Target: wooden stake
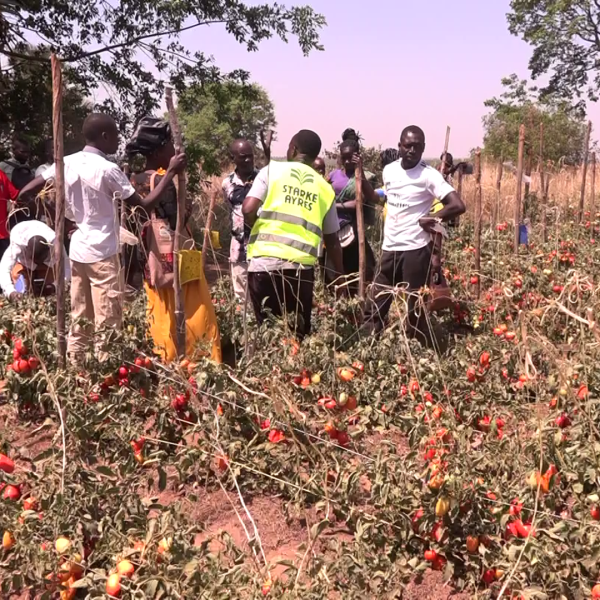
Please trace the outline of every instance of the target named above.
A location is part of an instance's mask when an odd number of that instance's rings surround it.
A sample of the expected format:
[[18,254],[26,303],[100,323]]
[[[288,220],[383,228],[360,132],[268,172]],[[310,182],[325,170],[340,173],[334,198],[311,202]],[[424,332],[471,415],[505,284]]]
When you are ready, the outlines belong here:
[[492,229],[496,230],[499,218],[499,214],[501,199],[501,189],[503,173],[503,160],[501,157],[497,167],[496,188],[496,200],[495,204],[492,209]]
[[527,205],[530,194],[532,166],[532,159],[530,149],[528,146],[525,153],[526,156],[525,161],[524,173],[526,181],[525,181],[523,198]]
[[476,298],[479,299],[481,290],[480,285],[481,255],[481,241],[482,219],[482,196],[481,173],[481,149],[477,148],[475,155],[475,162],[474,166],[476,182],[475,193],[474,237],[475,251],[475,270],[477,274],[477,283],[475,287]]
[[586,132],[582,176],[581,191],[577,221],[579,225],[583,218],[585,199],[586,182],[587,176],[589,152],[589,148],[592,126],[592,122],[589,120]]
[[218,194],[218,192],[212,192],[209,203],[209,207],[208,212],[205,223],[204,235],[203,242],[202,250],[203,260],[206,260],[207,252],[211,233],[212,223],[214,216],[214,208]]
[[442,161],[440,167],[440,172],[444,173],[443,172],[444,167],[446,160],[446,156],[448,152],[450,135],[451,130],[450,126],[447,126],[444,149],[442,156]]
[[63,123],[62,112],[63,89],[61,64],[56,54],[51,54],[51,62],[53,97],[53,131],[55,174],[55,239],[54,243],[56,299],[57,305],[57,322],[58,362],[60,367],[64,367],[66,363],[66,351],[67,347],[66,336],[65,289],[64,238],[65,200],[64,155]]
[[590,215],[590,227],[591,237],[594,238],[595,206],[595,200],[596,172],[596,154],[594,151],[591,155],[591,164],[592,168],[591,179],[591,192]]
[[516,178],[517,176],[517,184],[514,211],[514,216],[515,236],[514,240],[515,246],[514,250],[517,254],[519,250],[520,234],[521,207],[522,199],[523,162],[524,158],[525,134],[525,126],[521,124],[519,132],[518,161]]
[[363,205],[362,176],[363,176],[362,163],[362,158],[357,164],[355,170],[356,200],[357,228],[358,232],[359,254],[359,298],[363,301],[365,297],[366,281],[366,260],[365,231]]
[[[180,259],[181,241],[185,225],[186,201],[186,174],[181,172],[178,176],[177,199],[177,215],[174,248],[175,265],[174,272],[174,294],[176,329],[176,338],[175,343],[178,357],[184,357],[186,349],[186,325],[182,290],[180,280]],[[174,140],[175,149],[178,154],[183,152],[183,145],[181,132],[173,100],[171,87],[166,87],[166,103],[169,115],[170,124]]]

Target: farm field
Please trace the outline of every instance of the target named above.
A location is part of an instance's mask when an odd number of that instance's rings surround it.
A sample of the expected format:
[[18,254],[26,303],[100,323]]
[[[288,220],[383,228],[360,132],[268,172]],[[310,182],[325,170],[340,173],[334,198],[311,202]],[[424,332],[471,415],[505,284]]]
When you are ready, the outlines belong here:
[[[85,373],[56,371],[55,304],[40,299],[18,307],[1,301],[0,499],[0,595],[4,598],[302,598],[306,600],[329,598],[600,598],[599,538],[600,534],[599,334],[595,321],[599,306],[597,219],[589,215],[578,226],[568,214],[553,212],[544,244],[539,220],[531,226],[529,247],[514,255],[512,226],[505,218],[511,204],[509,180],[496,228],[489,227],[489,207],[495,195],[485,188],[481,273],[473,268],[472,212],[447,244],[445,265],[458,307],[436,318],[450,345],[443,357],[407,339],[403,331],[404,301],[398,294],[391,325],[379,339],[357,337],[357,301],[335,301],[320,289],[314,309],[314,334],[299,345],[276,324],[255,335],[253,323],[244,355],[243,312],[233,303],[227,278],[217,280],[212,289],[224,343],[238,350],[235,368],[203,361],[166,367],[153,359],[146,337],[143,298],[129,305],[125,332],[110,341],[110,359]],[[481,283],[480,301],[474,295],[475,283]],[[553,197],[552,203],[563,207],[563,197]],[[123,573],[117,586],[111,573]]]

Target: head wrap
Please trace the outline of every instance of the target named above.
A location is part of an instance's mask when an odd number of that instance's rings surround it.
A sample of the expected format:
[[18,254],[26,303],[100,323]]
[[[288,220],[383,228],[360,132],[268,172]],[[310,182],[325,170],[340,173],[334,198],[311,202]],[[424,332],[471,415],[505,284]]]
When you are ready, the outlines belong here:
[[165,144],[172,139],[171,130],[169,123],[163,119],[152,117],[143,117],[139,122],[131,139],[126,146],[126,154],[131,155],[140,154],[144,156],[148,156],[165,145]]

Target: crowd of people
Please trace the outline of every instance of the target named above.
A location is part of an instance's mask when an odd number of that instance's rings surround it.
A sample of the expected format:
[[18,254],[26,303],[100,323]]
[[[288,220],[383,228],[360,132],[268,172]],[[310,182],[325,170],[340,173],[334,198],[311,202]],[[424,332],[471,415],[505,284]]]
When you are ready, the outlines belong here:
[[[83,364],[94,343],[98,359],[107,355],[106,335],[122,326],[126,274],[122,258],[128,255],[143,276],[150,333],[157,353],[168,362],[176,358],[174,271],[179,268],[186,324],[186,356],[195,357],[200,351],[217,361],[221,360],[220,334],[202,264],[202,259],[187,224],[191,211],[191,198],[186,209],[186,229],[179,233],[179,256],[174,256],[178,204],[175,177],[186,169],[186,155],[176,154],[168,121],[151,117],[141,119],[125,148],[130,161],[143,160],[143,167],[130,175],[108,158],[120,148],[117,123],[104,113],[89,114],[82,129],[86,147],[64,159],[66,235],[61,244],[55,244],[52,191],[55,169],[50,141],[45,148],[45,163],[34,169],[29,166],[29,147],[23,139],[15,138],[10,159],[0,163],[0,286],[4,295],[15,302],[24,294],[47,295],[54,292],[55,247],[64,249],[66,278],[70,280],[71,312],[68,352],[73,364]],[[223,198],[231,213],[230,265],[233,291],[240,304],[251,303],[259,326],[269,316],[291,315],[294,332],[300,339],[310,333],[316,268],[319,264],[326,284],[337,294],[357,294],[360,235],[357,214],[357,176],[361,180],[364,222],[372,224],[377,203],[386,204],[382,253],[379,265],[366,238],[366,280],[372,283],[365,307],[362,331],[369,336],[383,329],[397,287],[414,293],[430,283],[432,273],[441,272],[441,223],[456,219],[466,208],[451,184],[452,160],[446,153],[440,172],[424,163],[425,134],[413,125],[401,133],[399,147],[381,153],[382,186],[378,188],[375,175],[363,169],[360,138],[352,128],[344,131],[337,167],[328,173],[320,137],[311,130],[300,130],[289,143],[286,161],[271,161],[259,171],[252,142],[234,139],[229,149],[235,169],[222,181]],[[409,294],[409,332],[427,340],[422,311],[415,311],[414,294]],[[118,210],[129,211],[129,233],[122,228]],[[124,241],[133,246],[134,251],[123,252]]]

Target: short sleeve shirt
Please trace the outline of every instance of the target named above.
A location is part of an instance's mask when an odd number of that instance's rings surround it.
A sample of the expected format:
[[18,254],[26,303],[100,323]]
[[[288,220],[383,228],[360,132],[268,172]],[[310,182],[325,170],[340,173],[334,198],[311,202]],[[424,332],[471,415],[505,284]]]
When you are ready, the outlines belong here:
[[[312,268],[311,266],[292,263],[279,259],[271,257],[257,257],[250,260],[248,272],[271,271],[283,270],[285,269]],[[339,232],[339,223],[335,204],[333,201],[335,194],[331,186],[322,177],[323,183],[323,192],[331,195],[332,204],[324,218],[322,229],[324,235],[333,234]],[[263,204],[267,196],[269,171],[267,166],[260,170],[248,194],[248,197],[258,198]],[[260,216],[260,208],[257,215]]]
[[427,246],[431,241],[431,236],[418,224],[421,218],[428,216],[436,199],[443,200],[454,189],[437,170],[422,162],[412,169],[404,170],[400,159],[384,167],[383,176],[384,187],[387,198],[387,215],[385,220],[383,250],[388,251],[405,251],[418,249]]
[[223,198],[230,211],[231,229],[232,234],[230,248],[230,262],[234,263],[246,261],[246,251],[247,241],[245,238],[245,228],[244,217],[242,211],[242,203],[232,202],[235,191],[241,189],[248,193],[258,173],[256,169],[248,181],[243,181],[235,171],[231,173],[223,180],[222,185]]
[[[126,175],[121,171],[117,164],[110,162],[103,153],[93,147],[86,147],[81,152],[65,157],[65,165],[66,217],[76,223],[77,227],[71,238],[70,253],[71,260],[82,263],[93,263],[102,261],[119,253],[119,236],[120,224],[116,207],[119,198],[126,200],[133,195],[135,191]],[[55,174],[54,164],[41,175],[46,180],[53,178]]]

